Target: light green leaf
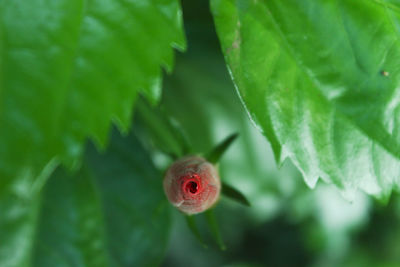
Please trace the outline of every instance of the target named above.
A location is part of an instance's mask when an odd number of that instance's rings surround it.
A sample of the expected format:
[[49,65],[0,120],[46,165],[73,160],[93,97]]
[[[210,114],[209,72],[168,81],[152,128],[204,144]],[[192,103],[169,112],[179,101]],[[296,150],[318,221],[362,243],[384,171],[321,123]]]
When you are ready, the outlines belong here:
[[146,146],[160,151],[174,159],[187,155],[191,149],[186,136],[182,129],[168,117],[160,107],[151,107],[144,99],[140,98],[136,103],[135,118],[135,126],[134,130],[136,134]]
[[156,171],[151,161],[134,136],[122,137],[115,134],[106,154],[98,154],[92,145],[89,149],[87,161],[77,173],[68,173],[60,168],[50,178],[40,195],[30,199],[11,199],[8,203],[1,199],[0,203],[7,208],[13,206],[13,210],[7,209],[0,214],[1,223],[8,222],[8,229],[1,225],[0,232],[2,239],[0,250],[0,266],[8,266],[155,266],[161,262],[169,234],[170,222],[169,205],[162,190],[161,174]]
[[231,199],[236,201],[246,206],[251,206],[250,202],[249,202],[244,194],[235,188],[223,182],[222,185],[222,194],[227,197],[231,198]]
[[399,3],[383,1],[294,1],[253,1],[211,0],[211,6],[223,52],[240,96],[254,123],[268,138],[279,162],[289,157],[301,171],[308,185],[313,187],[319,177],[338,186],[345,193],[350,193],[359,188],[378,197],[387,196],[393,187],[399,188],[400,159],[400,71],[397,66],[400,55],[399,29],[400,21]]
[[218,163],[221,158],[226,151],[232,144],[238,136],[238,133],[233,133],[235,134],[232,134],[227,137],[213,148],[214,149],[204,156],[208,161],[214,164]]
[[36,176],[46,164],[54,157],[73,166],[81,155],[83,149],[82,145],[87,137],[92,137],[100,147],[106,147],[111,121],[115,122],[125,132],[128,128],[131,120],[132,106],[138,92],[142,93],[153,103],[159,99],[161,91],[161,65],[171,72],[173,64],[173,46],[184,50],[185,44],[182,28],[181,10],[178,0],[146,0],[140,1],[118,0],[96,0],[92,1],[76,0],[47,1],[37,0],[0,1],[0,178],[14,179],[18,170],[29,167]]

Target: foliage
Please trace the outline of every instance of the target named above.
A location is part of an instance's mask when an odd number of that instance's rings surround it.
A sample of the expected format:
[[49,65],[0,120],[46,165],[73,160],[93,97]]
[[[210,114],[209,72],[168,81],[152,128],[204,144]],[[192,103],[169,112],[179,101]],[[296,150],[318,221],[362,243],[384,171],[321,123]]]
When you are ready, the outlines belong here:
[[154,103],[161,97],[161,65],[171,72],[173,61],[173,53],[171,45],[183,49],[185,45],[182,29],[180,8],[177,0],[118,1],[100,0],[93,1],[67,0],[52,2],[36,0],[0,1],[0,23],[1,27],[0,50],[1,103],[0,118],[1,131],[0,136],[0,170],[3,177],[13,177],[26,168],[36,176],[52,158],[71,164],[80,158],[85,140],[90,135],[101,148],[106,146],[111,121],[115,122],[125,132],[129,129],[133,103],[139,91]]
[[334,184],[347,193],[359,188],[371,194],[383,197],[390,194],[391,188],[399,186],[400,157],[399,134],[399,74],[397,63],[400,55],[398,8],[396,4],[389,4],[384,1],[291,1],[246,1],[212,0],[212,8],[223,51],[240,95],[254,122],[269,139],[279,162],[288,156],[301,171],[308,185],[313,187],[319,177]]
[[[207,264],[234,266],[289,266],[293,265],[322,266],[395,266],[398,261],[398,231],[392,231],[400,217],[398,196],[388,197],[400,185],[399,70],[396,63],[399,57],[400,3],[388,0],[350,1],[211,0],[211,13],[203,0],[183,2],[186,34],[190,50],[178,55],[174,71],[173,47],[183,51],[186,43],[182,28],[181,6],[178,0],[102,0],[84,1],[0,0],[0,266],[154,266],[163,262],[165,266],[203,266]],[[184,217],[170,207],[162,191],[162,173],[174,159],[188,153],[206,155],[218,163],[225,193],[251,207],[242,206],[223,197],[216,208],[203,217],[187,218],[189,228],[183,224]],[[390,203],[385,207],[360,193],[358,189]],[[355,204],[348,203],[338,196],[336,188]],[[318,185],[313,192],[299,181],[302,175],[310,188]],[[213,151],[214,147],[232,133],[239,133],[229,138]],[[166,80],[162,83],[161,68],[167,71]],[[187,232],[191,227],[200,243]],[[335,186],[318,183],[319,178]],[[174,218],[171,235],[171,212]],[[376,253],[383,247],[386,253]],[[281,168],[276,168],[274,158]]]
[[[8,224],[9,229],[2,229],[3,248],[0,259],[2,266],[88,266],[142,266],[159,264],[165,249],[170,226],[169,207],[159,184],[161,175],[156,170],[147,154],[133,135],[123,137],[115,133],[105,154],[99,154],[92,144],[87,147],[87,155],[80,169],[73,174],[59,167],[52,175],[39,196],[29,199],[33,207],[32,215],[28,218]],[[21,211],[15,206],[9,213],[2,215],[9,218]],[[16,249],[17,253],[11,249]]]

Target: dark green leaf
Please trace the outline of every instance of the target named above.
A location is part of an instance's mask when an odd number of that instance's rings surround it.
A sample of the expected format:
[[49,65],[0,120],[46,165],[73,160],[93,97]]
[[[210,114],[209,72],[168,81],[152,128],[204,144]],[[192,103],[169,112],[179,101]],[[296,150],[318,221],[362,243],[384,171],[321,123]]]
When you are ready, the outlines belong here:
[[36,266],[110,266],[110,261],[107,249],[103,209],[101,202],[101,193],[97,186],[94,178],[85,167],[74,174],[68,174],[64,171],[60,169],[56,171],[44,189],[38,218],[35,222],[37,226],[36,234],[33,245],[33,253],[31,265]]
[[225,152],[231,145],[233,142],[238,136],[237,132],[229,136],[215,147],[212,151],[208,153],[205,157],[208,161],[214,164],[218,163],[221,157]]
[[223,182],[222,185],[222,194],[246,206],[250,206],[251,205],[250,203],[244,195],[239,191],[233,187]]
[[[0,235],[2,239],[0,246],[0,266],[154,266],[159,264],[163,256],[169,234],[170,222],[169,205],[162,190],[161,174],[156,171],[151,161],[134,136],[122,137],[116,134],[105,155],[98,154],[93,146],[90,146],[87,159],[82,168],[75,174],[58,169],[50,178],[41,195],[36,194],[35,198],[24,197],[21,192],[18,196],[9,189],[9,197],[0,199],[1,207],[5,207],[0,215]],[[21,178],[18,187],[22,190],[29,188]]]
[[345,193],[351,193],[360,188],[370,194],[387,197],[392,188],[400,187],[400,123],[400,71],[397,66],[400,55],[399,27],[400,19],[400,5],[393,1],[295,1],[264,0],[256,1],[211,0],[212,10],[225,57],[241,98],[253,121],[268,138],[274,150],[276,159],[282,162],[288,156],[301,171],[308,185],[313,187],[319,177],[338,186]]
[[222,238],[219,228],[218,223],[216,219],[215,214],[213,209],[212,209],[205,211],[205,214],[209,228],[213,237],[221,250],[226,250],[226,247]]
[[188,226],[192,233],[204,248],[206,248],[208,247],[205,243],[200,233],[195,220],[195,216],[185,216],[186,222]]

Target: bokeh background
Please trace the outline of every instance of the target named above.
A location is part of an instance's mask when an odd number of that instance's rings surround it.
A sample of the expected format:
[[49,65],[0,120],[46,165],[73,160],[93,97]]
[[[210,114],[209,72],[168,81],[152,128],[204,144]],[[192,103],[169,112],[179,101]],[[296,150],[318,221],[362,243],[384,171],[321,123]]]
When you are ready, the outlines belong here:
[[[233,132],[238,132],[241,136],[228,151],[220,164],[221,177],[227,183],[237,188],[245,194],[253,205],[248,208],[223,197],[216,209],[217,218],[227,247],[227,251],[221,251],[213,241],[204,219],[201,215],[196,218],[200,226],[200,231],[209,245],[207,249],[200,244],[187,227],[183,216],[177,211],[173,211],[173,225],[167,251],[162,266],[291,266],[400,266],[400,198],[393,194],[388,203],[381,203],[360,192],[351,200],[345,200],[335,187],[319,181],[315,189],[311,189],[306,186],[301,175],[288,160],[281,166],[277,166],[270,145],[260,131],[252,124],[237,95],[222,56],[207,1],[182,1],[186,35],[188,42],[188,49],[186,53],[178,53],[176,57],[176,65],[172,74],[164,76],[163,98],[161,106],[165,113],[177,121],[185,130],[189,140],[195,150],[200,152],[211,147]],[[153,151],[153,160],[160,169],[165,169],[171,161],[157,151]]]

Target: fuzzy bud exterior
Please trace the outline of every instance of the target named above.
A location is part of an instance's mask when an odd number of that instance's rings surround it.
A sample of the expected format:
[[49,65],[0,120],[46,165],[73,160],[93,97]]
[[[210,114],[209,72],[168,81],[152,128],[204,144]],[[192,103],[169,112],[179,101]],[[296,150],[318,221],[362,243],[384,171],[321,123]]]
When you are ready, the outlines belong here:
[[188,156],[180,159],[173,163],[167,171],[163,183],[165,193],[170,203],[184,213],[189,215],[202,212],[214,205],[219,198],[221,185],[219,176],[215,166],[205,160],[204,158],[196,156]]

